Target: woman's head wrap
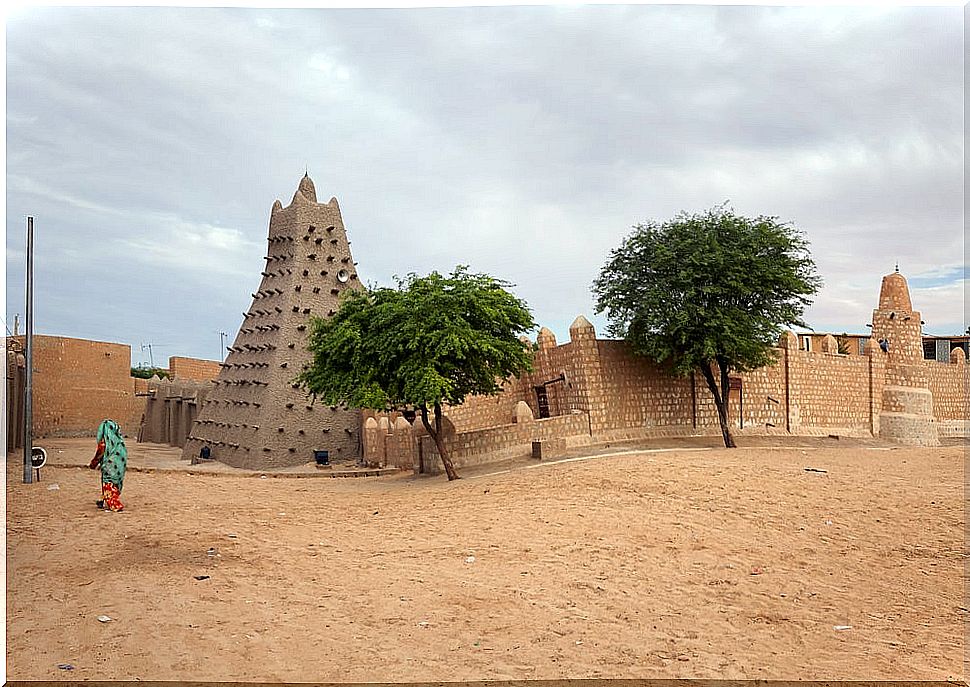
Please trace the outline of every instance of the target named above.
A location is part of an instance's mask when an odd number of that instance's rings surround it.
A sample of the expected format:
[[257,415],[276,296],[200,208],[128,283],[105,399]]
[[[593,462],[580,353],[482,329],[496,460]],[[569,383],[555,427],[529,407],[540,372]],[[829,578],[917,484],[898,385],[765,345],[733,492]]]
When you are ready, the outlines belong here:
[[105,444],[106,454],[111,455],[117,453],[121,453],[126,456],[127,454],[124,443],[123,435],[120,426],[114,421],[106,418],[100,425],[98,430],[97,437],[99,443],[103,441]]

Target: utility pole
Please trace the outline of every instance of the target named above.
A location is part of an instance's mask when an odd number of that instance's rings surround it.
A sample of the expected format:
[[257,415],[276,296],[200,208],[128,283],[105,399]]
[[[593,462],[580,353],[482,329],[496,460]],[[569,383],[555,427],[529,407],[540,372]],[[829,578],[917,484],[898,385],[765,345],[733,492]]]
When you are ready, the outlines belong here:
[[13,335],[16,336],[19,334],[19,314],[15,314],[14,322]]
[[33,217],[28,215],[27,222],[26,273],[26,303],[25,388],[25,421],[23,469],[23,482],[27,484],[32,483],[32,465],[31,461],[32,451],[32,360],[33,310]]
[[152,348],[153,344],[149,343],[145,344],[144,343],[141,345],[141,349],[143,352],[147,349],[149,353],[150,361],[150,366],[153,370],[155,368],[153,360]]

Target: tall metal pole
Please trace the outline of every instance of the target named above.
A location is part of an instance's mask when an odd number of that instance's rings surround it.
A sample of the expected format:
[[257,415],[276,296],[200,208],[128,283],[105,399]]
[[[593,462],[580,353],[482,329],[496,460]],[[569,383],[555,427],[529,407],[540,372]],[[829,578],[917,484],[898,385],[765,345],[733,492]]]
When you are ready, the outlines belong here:
[[27,216],[27,237],[26,292],[25,368],[25,417],[23,482],[27,484],[32,483],[32,467],[31,463],[32,445],[32,362],[33,306],[33,217]]
[[152,351],[152,343],[142,344],[141,349],[143,352],[147,348],[149,353],[150,361],[150,368],[154,369],[154,365]]

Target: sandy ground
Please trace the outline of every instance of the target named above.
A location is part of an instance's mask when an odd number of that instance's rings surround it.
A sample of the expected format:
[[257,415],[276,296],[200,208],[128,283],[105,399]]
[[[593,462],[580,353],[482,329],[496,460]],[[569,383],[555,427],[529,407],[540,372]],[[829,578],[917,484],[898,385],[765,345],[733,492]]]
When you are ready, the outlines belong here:
[[[965,598],[965,445],[930,449],[830,448],[755,448],[627,453],[469,477],[451,484],[440,478],[304,479],[130,471],[123,491],[126,513],[102,513],[93,506],[99,492],[97,473],[74,467],[46,467],[40,484],[22,485],[17,455],[7,459],[7,679],[84,679],[295,681],[400,681],[585,677],[835,679],[964,679],[968,604]],[[94,447],[82,443],[51,458],[64,464],[88,460]]]

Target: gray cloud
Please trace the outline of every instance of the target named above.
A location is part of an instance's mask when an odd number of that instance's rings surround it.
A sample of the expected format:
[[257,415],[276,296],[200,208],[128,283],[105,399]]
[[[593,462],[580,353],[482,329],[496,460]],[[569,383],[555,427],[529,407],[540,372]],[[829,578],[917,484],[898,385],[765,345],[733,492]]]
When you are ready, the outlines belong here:
[[34,8],[8,20],[7,318],[22,310],[24,215],[37,217],[37,329],[41,332],[125,341],[161,343],[156,355],[218,356],[219,330],[234,334],[261,270],[269,208],[277,197],[286,203],[307,164],[321,197],[338,196],[363,278],[387,283],[393,274],[446,270],[461,262],[508,279],[561,339],[575,314],[592,312],[589,285],[608,255],[635,222],[705,209],[728,198],[741,213],[777,215],[806,231],[826,285],[807,317],[818,330],[862,330],[875,303],[880,279],[898,259],[931,332],[963,331],[962,128],[962,16],[959,8],[875,9],[732,7],[587,6],[379,10],[265,10],[158,8]]

